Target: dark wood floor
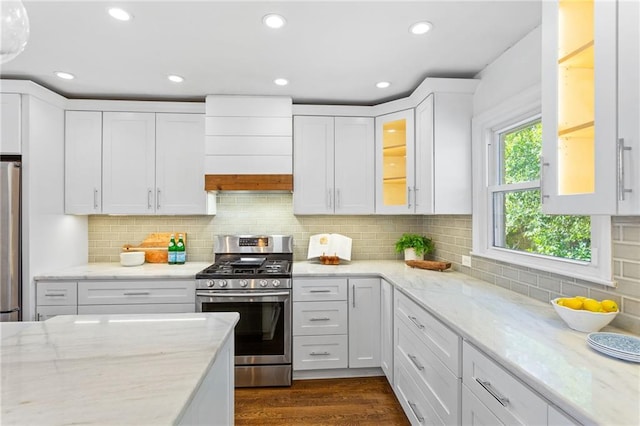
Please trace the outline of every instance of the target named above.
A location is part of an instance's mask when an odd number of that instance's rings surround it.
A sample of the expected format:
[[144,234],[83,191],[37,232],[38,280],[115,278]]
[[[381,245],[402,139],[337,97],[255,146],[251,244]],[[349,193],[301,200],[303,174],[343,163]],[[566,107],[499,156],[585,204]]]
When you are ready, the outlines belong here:
[[385,377],[368,377],[360,378],[312,380],[296,380],[290,388],[238,388],[235,392],[235,422],[236,426],[247,425],[405,425],[410,425]]

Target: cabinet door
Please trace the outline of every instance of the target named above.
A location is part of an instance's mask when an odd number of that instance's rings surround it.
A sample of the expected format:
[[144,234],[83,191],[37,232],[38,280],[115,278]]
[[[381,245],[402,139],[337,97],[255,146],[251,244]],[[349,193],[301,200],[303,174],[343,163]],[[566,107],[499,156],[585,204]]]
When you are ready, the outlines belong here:
[[294,187],[293,200],[294,214],[330,214],[334,212],[334,117],[295,116],[294,121]]
[[496,426],[506,424],[501,421],[465,386],[462,386],[462,410],[461,414],[462,420],[462,425],[467,426]]
[[204,188],[204,116],[199,114],[156,114],[156,134],[155,209],[157,214],[206,214],[206,192]]
[[65,111],[65,214],[96,214],[101,212],[102,182],[102,113],[98,111]]
[[380,328],[381,323],[380,314],[380,278],[363,278],[361,279],[349,279],[349,364],[349,368],[372,367],[380,367]]
[[374,122],[373,118],[357,117],[335,117],[335,148],[334,163],[335,189],[334,193],[335,205],[334,210],[336,214],[373,214],[375,207],[375,174],[374,169],[375,151]]
[[58,315],[78,315],[77,305],[69,305],[67,306],[36,306],[36,321],[45,321],[50,318],[54,317]]
[[542,182],[543,212],[550,214],[616,214],[616,96],[617,90],[616,59],[616,1],[555,1],[543,2],[543,48],[542,89],[543,155],[541,176]]
[[21,154],[21,94],[0,94],[0,154]]
[[415,212],[414,178],[414,110],[410,109],[381,116],[375,118],[376,128],[376,214],[411,214]]
[[618,6],[618,123],[619,162],[618,213],[622,215],[640,215],[640,70],[640,3],[636,1],[619,1]]
[[393,317],[393,288],[391,284],[385,280],[381,280],[381,366],[390,384],[393,386],[393,354],[394,350]]
[[150,214],[155,212],[155,113],[137,113],[103,112],[103,213],[110,214]]

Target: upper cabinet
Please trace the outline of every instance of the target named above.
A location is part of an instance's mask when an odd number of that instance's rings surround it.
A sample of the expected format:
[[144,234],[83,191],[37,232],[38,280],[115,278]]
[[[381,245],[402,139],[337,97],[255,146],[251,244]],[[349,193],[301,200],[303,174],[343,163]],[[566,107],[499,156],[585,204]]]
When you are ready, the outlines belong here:
[[74,214],[210,214],[207,194],[204,190],[204,117],[200,114],[187,114],[131,112],[66,111],[65,167],[65,212]]
[[637,2],[586,0],[562,1],[543,2],[543,57],[542,78],[543,138],[541,182],[543,212],[552,214],[638,214],[640,188],[637,170],[640,146],[638,139],[638,104],[640,100],[638,62],[638,26],[640,22]]
[[0,154],[7,154],[12,155],[17,154],[21,154],[21,94],[9,93],[11,94],[0,94]]
[[294,121],[294,214],[372,214],[374,210],[374,131],[373,118],[362,117],[302,116],[295,116]]

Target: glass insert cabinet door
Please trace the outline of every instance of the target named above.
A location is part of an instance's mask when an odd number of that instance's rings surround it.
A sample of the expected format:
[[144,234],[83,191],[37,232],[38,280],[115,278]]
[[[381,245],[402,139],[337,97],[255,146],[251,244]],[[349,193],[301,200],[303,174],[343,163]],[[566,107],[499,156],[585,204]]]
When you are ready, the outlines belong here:
[[381,116],[376,118],[376,132],[377,164],[376,173],[377,183],[376,212],[383,213],[408,214],[413,212],[415,202],[414,197],[414,111],[411,109]]
[[612,1],[578,0],[543,1],[542,102],[543,149],[541,179],[543,212],[554,214],[614,214],[616,207],[616,145],[617,141],[616,108],[616,4]]

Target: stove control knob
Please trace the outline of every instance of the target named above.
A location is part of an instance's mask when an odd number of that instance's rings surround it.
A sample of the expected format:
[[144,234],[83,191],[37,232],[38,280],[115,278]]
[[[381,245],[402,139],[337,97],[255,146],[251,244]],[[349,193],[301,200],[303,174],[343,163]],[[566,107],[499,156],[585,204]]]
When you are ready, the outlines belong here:
[[215,284],[213,280],[207,280],[206,282],[206,286],[209,287],[214,287],[214,283]]
[[248,283],[248,280],[244,279],[241,279],[239,283],[242,288],[247,287]]
[[265,279],[259,281],[259,285],[262,287],[266,287],[268,284],[267,280],[263,280]]
[[227,285],[227,281],[225,280],[220,280],[218,283],[220,287],[226,287]]
[[272,281],[272,285],[275,287],[279,287],[281,282],[279,281],[281,280],[275,279]]

